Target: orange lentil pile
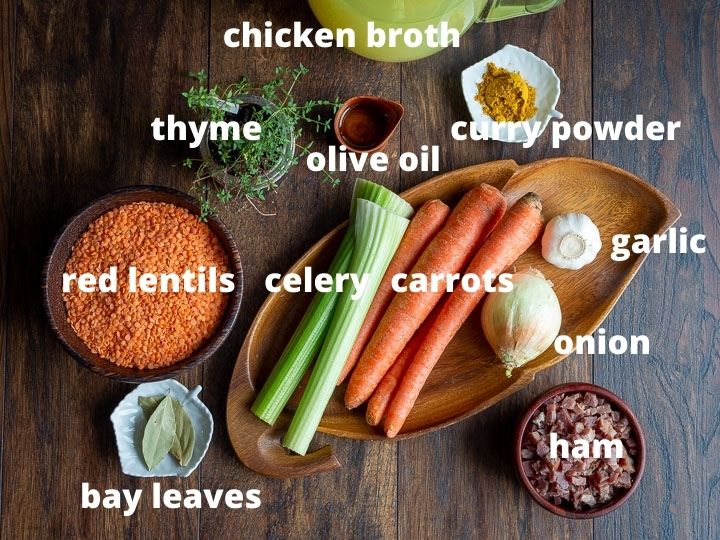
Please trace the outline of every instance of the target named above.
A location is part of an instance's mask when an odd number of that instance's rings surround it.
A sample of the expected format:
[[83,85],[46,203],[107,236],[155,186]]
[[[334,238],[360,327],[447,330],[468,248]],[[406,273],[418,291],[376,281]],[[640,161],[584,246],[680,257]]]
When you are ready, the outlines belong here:
[[78,335],[92,351],[120,366],[139,369],[151,369],[171,365],[187,357],[212,335],[221,319],[226,305],[226,295],[219,292],[153,292],[128,292],[128,266],[136,266],[138,273],[175,273],[180,275],[187,270],[197,272],[200,266],[217,268],[218,275],[228,271],[228,259],[220,243],[208,226],[186,210],[171,204],[142,202],[125,205],[112,210],[93,221],[74,246],[65,271],[69,273],[91,273],[97,276],[117,265],[117,292],[80,292],[76,285],[64,297],[69,322]]

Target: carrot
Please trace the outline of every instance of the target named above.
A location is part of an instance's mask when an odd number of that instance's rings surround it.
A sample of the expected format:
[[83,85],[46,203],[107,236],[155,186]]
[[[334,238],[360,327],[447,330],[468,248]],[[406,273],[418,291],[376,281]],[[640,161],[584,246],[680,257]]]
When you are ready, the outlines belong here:
[[353,347],[339,378],[338,385],[342,383],[354,366],[372,336],[395,293],[392,287],[392,279],[396,274],[409,272],[417,260],[445,223],[450,212],[449,207],[440,200],[432,199],[424,203],[412,219],[394,256],[381,282]]
[[421,344],[440,310],[442,303],[438,303],[432,313],[413,336],[382,379],[369,400],[367,405],[366,418],[367,423],[372,426],[378,425],[382,419],[394,393],[406,370],[418,351]]
[[[451,340],[464,322],[477,306],[485,293],[484,286],[474,292],[469,292],[460,287],[452,292],[443,306],[435,322],[431,327],[420,346],[387,410],[384,426],[388,437],[394,437],[402,427],[430,373]],[[470,263],[465,273],[473,273],[481,277],[488,272],[496,275],[509,266],[536,241],[543,227],[542,206],[539,197],[533,193],[528,193],[511,207]]]
[[395,295],[351,376],[345,396],[345,405],[350,408],[357,407],[369,398],[382,378],[416,331],[445,293],[445,277],[463,270],[474,253],[499,221],[506,208],[505,199],[497,189],[487,184],[482,184],[465,194],[452,213],[444,227],[430,243],[408,275],[423,274],[429,278],[433,273],[444,276],[437,291],[413,292],[407,291]]

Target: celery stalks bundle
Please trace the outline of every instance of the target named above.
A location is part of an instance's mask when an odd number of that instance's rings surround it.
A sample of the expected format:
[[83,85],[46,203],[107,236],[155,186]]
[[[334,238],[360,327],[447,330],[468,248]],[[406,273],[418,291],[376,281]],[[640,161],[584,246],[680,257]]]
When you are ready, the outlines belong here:
[[[251,408],[254,414],[267,423],[273,425],[289,400],[310,364],[319,352],[324,340],[340,297],[340,292],[315,293],[316,294],[279,360],[257,397]],[[412,213],[412,207],[393,192],[384,187],[359,178],[355,185],[351,205],[349,225],[339,248],[328,270],[331,275],[346,273],[350,267],[356,241],[356,217],[359,200],[370,201],[391,214],[408,218]]]
[[283,441],[283,445],[296,453],[305,454],[334,390],[341,371],[350,352],[383,276],[396,250],[409,223],[409,219],[397,215],[370,201],[358,199],[355,227],[355,248],[349,270],[358,275],[369,275],[368,286],[362,297],[356,300],[351,299],[353,291],[346,289],[341,295],[317,361],[287,434]]

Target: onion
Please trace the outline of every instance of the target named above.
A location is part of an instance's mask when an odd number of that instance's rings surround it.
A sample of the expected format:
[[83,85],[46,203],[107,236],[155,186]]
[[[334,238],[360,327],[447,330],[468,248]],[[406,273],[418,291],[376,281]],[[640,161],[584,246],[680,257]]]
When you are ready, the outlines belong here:
[[513,286],[511,291],[490,293],[483,306],[481,314],[481,324],[486,338],[506,368],[506,375],[510,377],[513,369],[519,367],[536,358],[552,344],[560,331],[562,316],[558,299],[552,288],[552,284],[537,270],[532,269],[514,274],[511,279]]

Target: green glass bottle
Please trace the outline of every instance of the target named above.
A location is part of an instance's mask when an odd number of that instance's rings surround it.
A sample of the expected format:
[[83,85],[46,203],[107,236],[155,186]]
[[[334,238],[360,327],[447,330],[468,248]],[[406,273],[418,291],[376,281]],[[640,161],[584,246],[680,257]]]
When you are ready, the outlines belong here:
[[438,27],[445,22],[449,28],[457,29],[462,35],[475,22],[492,22],[546,11],[560,4],[564,0],[309,0],[309,4],[320,23],[329,29],[352,28],[356,36],[356,45],[350,49],[358,54],[375,60],[395,62],[402,62],[422,58],[440,51],[443,47],[433,47],[424,44],[418,47],[408,47],[403,42],[393,47],[367,47],[368,23],[372,21],[375,27],[386,31],[391,28],[409,29],[414,28],[423,32],[431,25]]
[[492,0],[479,3],[486,4],[478,16],[478,22],[494,22],[525,15],[529,15],[543,12],[549,10],[563,2],[564,0]]

